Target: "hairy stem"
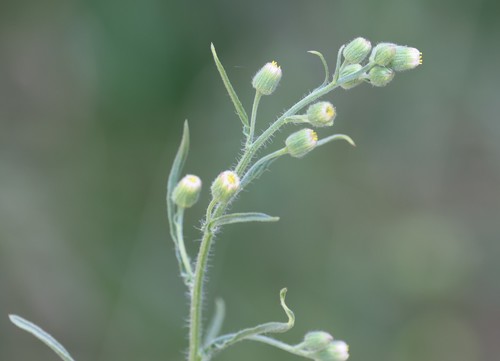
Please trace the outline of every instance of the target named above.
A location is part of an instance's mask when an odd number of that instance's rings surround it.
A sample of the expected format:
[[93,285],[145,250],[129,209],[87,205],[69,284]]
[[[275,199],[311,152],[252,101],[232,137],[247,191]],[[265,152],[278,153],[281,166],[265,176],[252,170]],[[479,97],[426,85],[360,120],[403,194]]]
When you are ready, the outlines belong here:
[[200,351],[202,328],[202,306],[203,286],[207,264],[211,246],[213,242],[214,235],[210,223],[212,219],[223,215],[226,209],[226,205],[219,205],[212,214],[212,211],[217,202],[212,200],[207,210],[204,232],[199,251],[196,263],[193,286],[191,293],[190,320],[189,345],[189,352],[188,361],[201,361],[202,357]]

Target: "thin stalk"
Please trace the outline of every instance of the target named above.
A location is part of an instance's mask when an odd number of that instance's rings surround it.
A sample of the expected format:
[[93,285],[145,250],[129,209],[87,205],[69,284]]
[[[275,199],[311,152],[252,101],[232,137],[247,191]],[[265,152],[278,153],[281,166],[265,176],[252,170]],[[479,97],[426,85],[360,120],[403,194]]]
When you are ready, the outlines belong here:
[[180,257],[187,277],[186,280],[189,284],[192,281],[193,273],[189,257],[186,250],[184,242],[183,231],[183,225],[184,213],[185,209],[183,207],[179,207],[176,215],[175,224],[177,240],[177,244],[179,252]]
[[264,335],[256,335],[246,338],[250,340],[261,342],[270,345],[288,352],[294,354],[305,357],[311,356],[307,352],[299,350],[296,346],[287,344],[283,342]]
[[257,90],[255,94],[252,110],[250,124],[250,130],[247,139],[246,146],[247,150],[251,145],[253,143],[255,130],[256,117],[259,104],[260,100],[262,96],[262,93]]

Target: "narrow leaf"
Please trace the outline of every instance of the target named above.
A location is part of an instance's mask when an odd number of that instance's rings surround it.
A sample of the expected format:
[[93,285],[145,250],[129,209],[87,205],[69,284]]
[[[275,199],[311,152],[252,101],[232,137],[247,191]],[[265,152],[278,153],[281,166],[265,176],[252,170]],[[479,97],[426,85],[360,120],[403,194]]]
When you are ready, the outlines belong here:
[[15,315],[9,315],[10,321],[18,327],[30,333],[44,343],[56,353],[62,360],[67,361],[74,361],[67,350],[55,339],[53,337],[38,326],[30,322],[19,316]]
[[253,166],[247,171],[240,183],[242,189],[249,183],[253,180],[261,176],[271,164],[275,160],[280,157],[287,154],[288,152],[286,148],[281,149],[267,155],[255,162]]
[[307,52],[318,56],[320,59],[323,65],[325,72],[325,79],[323,83],[323,85],[327,84],[329,80],[330,75],[329,74],[329,70],[328,65],[322,53],[321,53],[317,51],[309,51]]
[[182,139],[171,169],[168,180],[167,185],[167,193],[166,198],[168,217],[171,236],[175,243],[177,243],[174,227],[174,216],[175,204],[171,198],[172,192],[174,188],[177,184],[179,180],[181,172],[187,158],[189,149],[189,130],[188,121],[186,120],[184,124]]
[[320,140],[317,142],[317,146],[320,146],[332,141],[339,140],[343,140],[347,141],[350,145],[355,146],[356,146],[352,138],[344,134],[336,134],[331,136],[330,136]]
[[224,225],[237,223],[254,222],[274,222],[279,221],[279,217],[273,217],[263,213],[251,212],[246,213],[238,213],[228,214],[217,218],[212,221],[213,227],[218,227]]
[[212,42],[211,49],[216,66],[219,72],[226,89],[232,101],[238,115],[244,127],[245,135],[249,132],[249,123],[248,116],[231,83],[224,68],[219,59],[214,46]]

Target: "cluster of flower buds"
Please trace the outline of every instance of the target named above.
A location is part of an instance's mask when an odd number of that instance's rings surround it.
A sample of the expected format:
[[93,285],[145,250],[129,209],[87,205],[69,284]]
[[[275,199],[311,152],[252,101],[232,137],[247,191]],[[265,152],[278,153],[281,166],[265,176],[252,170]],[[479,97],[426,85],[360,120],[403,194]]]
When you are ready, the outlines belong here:
[[189,208],[193,206],[198,201],[201,190],[202,183],[199,177],[192,175],[187,175],[181,179],[174,189],[172,193],[172,199],[176,205],[182,208]]
[[340,84],[343,89],[350,89],[360,84],[364,81],[368,81],[373,85],[379,87],[387,85],[394,77],[396,72],[413,69],[422,63],[422,55],[420,51],[415,48],[388,43],[379,43],[372,49],[370,42],[364,38],[358,37],[346,45],[343,50],[344,62],[340,70],[339,77],[342,78],[360,72],[363,67],[362,63],[369,55],[368,62],[374,66],[366,73],[360,73],[359,76]]
[[307,352],[314,361],[344,361],[348,359],[349,355],[348,350],[348,346],[344,341],[334,340],[332,336],[329,333],[321,331],[313,331],[306,334],[303,341],[300,345],[300,350]]

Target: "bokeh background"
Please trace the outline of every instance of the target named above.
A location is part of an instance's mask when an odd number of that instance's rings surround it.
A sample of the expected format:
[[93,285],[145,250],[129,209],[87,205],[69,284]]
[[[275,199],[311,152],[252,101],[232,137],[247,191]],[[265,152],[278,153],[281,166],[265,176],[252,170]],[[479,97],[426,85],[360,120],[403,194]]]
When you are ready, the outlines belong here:
[[[211,315],[215,296],[225,298],[228,309],[224,332],[284,317],[278,301],[279,288],[289,287],[288,302],[297,315],[296,327],[280,339],[297,343],[308,330],[323,329],[351,344],[351,360],[392,361],[482,361],[498,359],[500,330],[500,123],[498,113],[499,3],[492,0],[462,1],[450,0],[180,1],[164,0],[34,1],[1,0],[0,7],[0,360],[56,360],[50,349],[8,323],[7,314],[17,313],[43,326],[63,343],[78,360],[182,361],[187,344],[187,298],[179,277],[165,215],[165,181],[179,141],[183,119],[189,118],[193,141],[186,171],[200,175],[206,186],[200,204],[187,215],[189,250],[194,253],[200,237],[197,228],[208,200],[208,186],[217,173],[233,165],[241,144],[240,125],[210,56],[209,44],[213,42],[245,106],[250,108],[253,94],[249,79],[266,61],[278,60],[285,74],[277,94],[263,99],[259,120],[260,130],[323,79],[321,64],[306,50],[322,50],[332,66],[339,46],[357,36],[415,46],[424,53],[424,66],[397,76],[387,88],[377,89],[366,85],[327,96],[338,108],[335,129],[321,130],[320,137],[333,131],[350,134],[358,144],[357,149],[340,142],[325,146],[301,160],[287,158],[280,161],[241,197],[234,210],[261,211],[282,217],[279,223],[228,226],[218,239],[211,263],[206,312]],[[300,360],[295,356],[249,341],[220,354],[218,360]],[[287,129],[274,139],[278,148],[292,128]]]

